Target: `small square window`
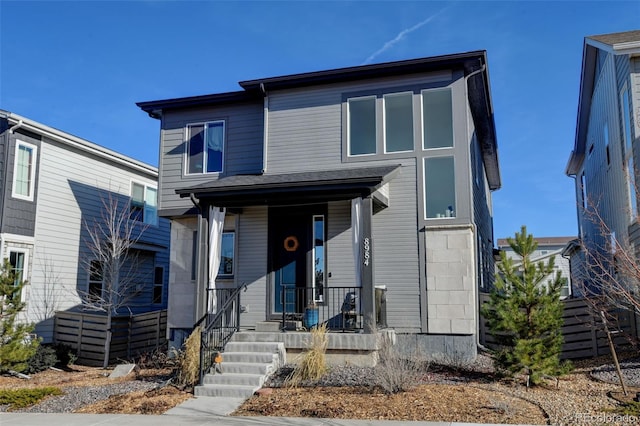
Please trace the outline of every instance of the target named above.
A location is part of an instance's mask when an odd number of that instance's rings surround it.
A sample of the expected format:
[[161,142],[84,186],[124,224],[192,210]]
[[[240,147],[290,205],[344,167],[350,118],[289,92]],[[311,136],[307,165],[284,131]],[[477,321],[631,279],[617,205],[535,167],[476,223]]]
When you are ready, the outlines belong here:
[[161,304],[162,302],[163,291],[164,281],[164,267],[155,267],[154,272],[154,282],[152,300],[152,304]]

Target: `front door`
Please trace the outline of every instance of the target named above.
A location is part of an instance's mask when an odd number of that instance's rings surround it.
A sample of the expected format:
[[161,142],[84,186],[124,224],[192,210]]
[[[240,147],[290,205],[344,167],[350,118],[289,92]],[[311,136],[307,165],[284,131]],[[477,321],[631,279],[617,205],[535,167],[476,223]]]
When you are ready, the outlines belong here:
[[269,219],[270,231],[271,265],[272,281],[271,308],[272,314],[282,314],[283,310],[288,314],[303,313],[306,298],[305,290],[308,286],[308,255],[310,248],[309,240],[310,214],[295,207],[278,207],[270,209]]

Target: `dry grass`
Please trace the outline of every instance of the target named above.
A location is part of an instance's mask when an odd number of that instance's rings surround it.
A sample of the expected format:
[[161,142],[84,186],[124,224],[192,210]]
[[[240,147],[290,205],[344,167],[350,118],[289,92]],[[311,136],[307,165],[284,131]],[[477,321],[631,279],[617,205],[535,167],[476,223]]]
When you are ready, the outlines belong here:
[[134,392],[127,394],[113,396],[108,399],[83,407],[74,412],[81,413],[106,414],[110,413],[129,414],[162,414],[193,396],[174,387],[168,386],[162,388],[145,391]]
[[176,383],[181,386],[186,387],[193,387],[199,380],[200,355],[201,341],[201,331],[200,327],[197,327],[186,340],[182,349],[177,355],[178,370],[176,377]]
[[302,357],[295,367],[291,375],[285,381],[288,386],[293,387],[297,387],[302,381],[317,381],[324,375],[327,370],[325,355],[328,345],[328,341],[327,328],[326,324],[321,324],[311,330],[311,336],[307,350],[300,355]]

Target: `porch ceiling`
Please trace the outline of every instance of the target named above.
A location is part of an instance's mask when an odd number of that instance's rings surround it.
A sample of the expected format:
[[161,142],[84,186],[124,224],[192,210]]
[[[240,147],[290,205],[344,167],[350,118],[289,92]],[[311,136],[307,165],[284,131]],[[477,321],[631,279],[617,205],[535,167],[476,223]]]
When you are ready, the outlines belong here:
[[221,207],[239,207],[251,205],[277,204],[297,202],[306,203],[342,200],[368,196],[392,179],[400,169],[400,165],[366,167],[280,174],[252,175],[238,175],[224,177],[199,185],[175,190],[182,197],[194,197]]

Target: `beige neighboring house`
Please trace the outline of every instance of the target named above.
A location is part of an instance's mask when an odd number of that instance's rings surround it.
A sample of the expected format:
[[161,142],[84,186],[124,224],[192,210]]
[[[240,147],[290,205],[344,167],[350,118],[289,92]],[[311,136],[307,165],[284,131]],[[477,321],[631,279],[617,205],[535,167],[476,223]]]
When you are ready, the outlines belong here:
[[[561,272],[561,276],[566,280],[561,290],[561,299],[570,298],[573,294],[570,263],[569,258],[563,256],[562,254],[567,245],[578,238],[574,236],[567,236],[565,237],[546,237],[534,238],[538,245],[532,256],[533,262],[547,262],[550,258],[555,256],[554,269]],[[498,239],[498,249],[505,252],[508,258],[518,261],[520,258],[512,249],[506,239]]]

